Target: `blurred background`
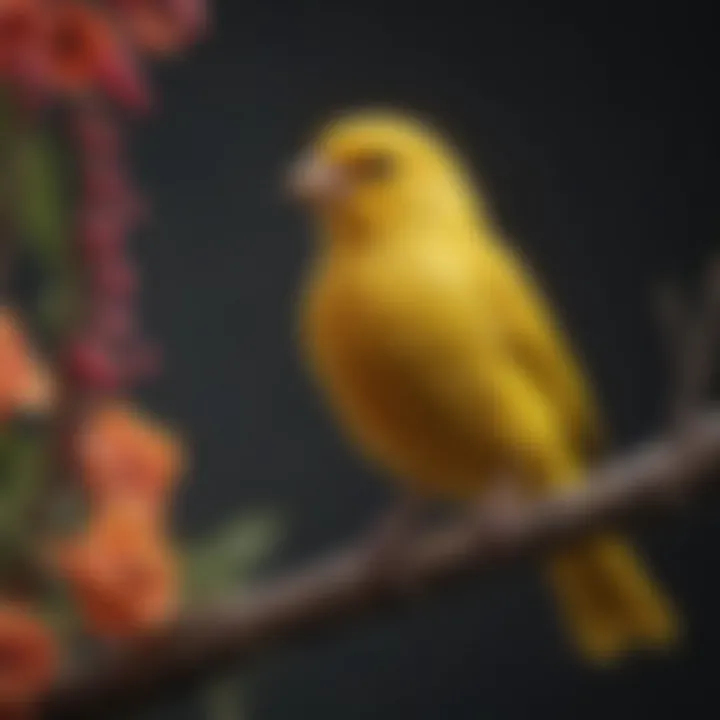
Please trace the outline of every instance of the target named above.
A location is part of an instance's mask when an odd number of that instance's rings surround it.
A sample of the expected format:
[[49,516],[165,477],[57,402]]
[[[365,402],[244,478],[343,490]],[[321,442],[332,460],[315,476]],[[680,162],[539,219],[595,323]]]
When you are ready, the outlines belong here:
[[[136,246],[145,271],[145,322],[166,348],[168,370],[144,395],[150,407],[179,422],[193,440],[196,468],[179,501],[179,524],[188,533],[204,532],[237,507],[275,506],[289,517],[288,536],[266,573],[281,572],[364,531],[391,500],[390,492],[349,449],[324,413],[303,373],[294,343],[296,288],[311,245],[301,218],[282,202],[281,170],[317,126],[338,109],[379,103],[414,110],[433,120],[464,149],[485,181],[507,232],[532,261],[598,385],[618,447],[640,440],[662,421],[669,387],[650,300],[656,283],[669,277],[691,286],[720,239],[720,214],[716,203],[718,140],[712,68],[718,55],[709,11],[688,4],[618,3],[539,3],[528,0],[485,0],[458,11],[447,4],[273,2],[216,0],[216,35],[184,61],[161,70],[162,112],[135,130],[136,175],[154,202],[157,220]],[[273,655],[252,671],[249,707],[252,720],[322,719],[516,720],[532,716],[567,718],[711,717],[720,711],[716,670],[720,653],[720,587],[714,576],[720,546],[720,509],[711,509],[638,535],[656,569],[687,611],[690,641],[672,658],[639,659],[616,671],[598,672],[581,667],[562,644],[551,607],[531,570],[518,569],[436,597],[399,616],[384,618]],[[180,688],[164,717],[203,718],[203,707]]]

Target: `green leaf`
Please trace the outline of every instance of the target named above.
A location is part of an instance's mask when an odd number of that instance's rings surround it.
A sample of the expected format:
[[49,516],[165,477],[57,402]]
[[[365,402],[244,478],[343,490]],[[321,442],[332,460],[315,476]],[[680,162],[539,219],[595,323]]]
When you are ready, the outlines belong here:
[[61,274],[52,276],[41,291],[37,309],[41,325],[53,332],[60,332],[64,328],[68,326],[77,306],[78,300],[77,292],[72,282],[67,279],[71,274],[68,270],[66,275]]
[[52,630],[55,635],[64,646],[68,646],[79,634],[82,628],[82,621],[78,613],[78,609],[73,599],[69,594],[68,589],[64,582],[56,578],[53,583],[50,578],[46,578],[46,589],[39,603],[38,610],[43,620]]
[[9,426],[3,433],[0,445],[0,570],[5,577],[7,573],[11,573],[18,563],[23,564],[33,553],[35,509],[41,495],[45,490],[46,460],[44,435],[31,428]]
[[66,325],[75,309],[76,297],[76,285],[69,246],[70,223],[66,168],[59,149],[49,129],[36,126],[16,126],[14,131],[13,172],[17,186],[17,205],[15,222],[25,245],[38,259],[44,278],[39,301],[38,311],[42,325],[52,331],[58,330]]
[[12,438],[9,424],[0,424],[0,486],[1,488],[4,475],[3,469],[6,458],[12,444]]
[[247,580],[251,574],[275,550],[282,535],[282,521],[275,513],[258,513],[241,516],[225,525],[211,536],[194,541],[185,550],[185,572],[187,592],[193,600],[222,592]]
[[7,433],[3,435],[0,451],[0,531],[20,522],[41,488],[45,457],[43,440],[34,433]]
[[203,695],[204,704],[206,708],[208,720],[246,720],[248,715],[245,703],[245,690],[244,683],[238,678],[234,676],[226,676],[208,684],[204,690]]
[[55,265],[66,263],[66,238],[68,229],[65,210],[66,206],[61,186],[61,166],[59,154],[49,134],[38,129],[28,128],[19,133],[16,159],[21,191],[18,222],[23,235],[34,249],[43,257]]

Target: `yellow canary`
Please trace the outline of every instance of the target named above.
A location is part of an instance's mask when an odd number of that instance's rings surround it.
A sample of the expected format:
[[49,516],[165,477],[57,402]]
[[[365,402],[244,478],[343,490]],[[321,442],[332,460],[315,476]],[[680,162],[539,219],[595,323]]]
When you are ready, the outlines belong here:
[[[411,491],[438,498],[473,499],[492,489],[500,476],[518,477],[528,498],[563,489],[577,482],[584,465],[600,444],[600,424],[591,393],[543,297],[520,258],[510,249],[457,152],[426,125],[398,113],[369,111],[344,117],[327,126],[293,170],[292,186],[311,205],[320,240],[306,280],[301,309],[301,337],[313,370],[339,419],[368,458],[389,470]],[[665,647],[677,637],[678,621],[669,603],[628,547],[617,538],[603,535],[556,553],[549,561],[548,573],[570,633],[580,651],[593,660],[610,660],[635,647]]]

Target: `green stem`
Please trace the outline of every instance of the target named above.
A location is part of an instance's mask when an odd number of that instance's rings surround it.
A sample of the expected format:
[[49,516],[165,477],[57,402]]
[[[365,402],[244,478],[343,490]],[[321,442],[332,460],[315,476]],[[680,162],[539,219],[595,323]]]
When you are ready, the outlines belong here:
[[[8,297],[13,271],[11,259],[21,247],[31,252],[42,267],[42,293],[53,293],[56,302],[65,301],[75,288],[65,209],[65,199],[61,193],[60,168],[46,127],[18,116],[10,102],[0,96],[0,303]],[[48,528],[47,520],[55,500],[52,491],[57,466],[54,449],[54,429],[45,421],[29,423],[20,418],[0,429],[13,460],[0,465],[0,504],[5,514],[0,520],[4,551],[1,583],[6,590],[35,594],[39,581],[43,580],[37,560],[39,547]],[[46,343],[55,349],[66,331],[70,316],[67,310],[49,318],[43,311],[47,309],[36,305],[30,314],[31,324],[45,336]],[[17,463],[18,458],[33,459],[21,468]]]
[[5,302],[9,289],[11,274],[12,257],[15,238],[15,226],[12,210],[16,196],[14,147],[12,141],[14,120],[11,114],[11,107],[0,93],[0,303]]

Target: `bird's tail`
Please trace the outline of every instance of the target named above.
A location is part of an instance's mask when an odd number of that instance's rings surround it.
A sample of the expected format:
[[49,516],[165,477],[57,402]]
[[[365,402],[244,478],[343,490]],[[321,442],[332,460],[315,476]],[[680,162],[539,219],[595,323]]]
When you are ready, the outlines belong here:
[[548,572],[561,609],[561,615],[577,647],[588,659],[598,662],[612,661],[627,651],[642,648],[654,649],[668,647],[676,641],[679,635],[678,618],[670,603],[648,574],[630,547],[617,537],[604,535],[563,551],[551,560]]
[[[670,601],[651,577],[641,560],[624,540],[616,535],[603,534],[593,536],[558,551],[548,560],[547,575],[560,607],[560,616],[577,648],[588,659],[595,662],[610,662],[633,650],[669,648],[680,639],[680,617]],[[572,460],[572,456],[555,445],[555,451],[539,454],[540,466],[536,466],[536,477],[545,479],[544,492],[561,490],[578,482],[580,464]]]

